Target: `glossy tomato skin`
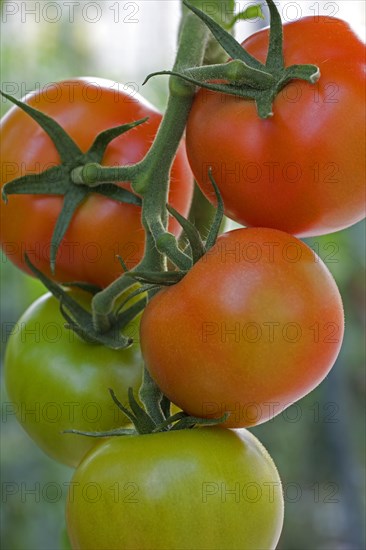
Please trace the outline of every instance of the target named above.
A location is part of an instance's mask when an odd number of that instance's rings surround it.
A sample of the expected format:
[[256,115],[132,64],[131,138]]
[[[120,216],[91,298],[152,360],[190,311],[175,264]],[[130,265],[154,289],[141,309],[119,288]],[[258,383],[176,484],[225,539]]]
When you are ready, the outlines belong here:
[[268,550],[276,548],[283,522],[283,501],[280,478],[272,459],[259,441],[246,430],[234,431],[217,428],[204,428],[140,436],[114,438],[99,445],[81,463],[72,480],[67,505],[67,518],[68,530],[73,549],[114,550],[164,550],[168,549],[193,550]]
[[[65,321],[59,310],[59,302],[49,293],[35,301],[19,320],[9,338],[4,363],[6,388],[18,420],[27,433],[49,456],[67,465],[75,467],[89,449],[95,445],[97,439],[79,435],[61,433],[65,430],[72,429],[90,432],[105,432],[128,424],[127,420],[113,402],[108,389],[113,389],[122,403],[127,404],[127,391],[131,386],[137,394],[141,382],[143,364],[139,344],[135,343],[126,350],[116,351],[97,344],[86,343],[71,331],[64,328]],[[138,319],[126,327],[126,334],[138,339]],[[79,302],[86,306],[90,302],[77,294]]]
[[219,417],[226,412],[231,413],[225,425],[231,427],[245,427],[265,422],[305,395],[318,385],[330,370],[340,350],[344,329],[343,307],[339,291],[328,269],[309,247],[295,237],[277,230],[261,228],[249,228],[232,231],[220,236],[216,244],[191,270],[178,284],[161,291],[149,302],[141,320],[141,347],[147,368],[162,390],[174,403],[193,416]]
[[[331,17],[309,17],[283,25],[285,65],[311,63],[320,67],[321,77],[316,85],[297,80],[293,81],[280,92],[273,103],[273,116],[264,120],[258,117],[254,102],[201,89],[197,95],[187,124],[187,153],[194,175],[206,196],[213,202],[215,196],[206,172],[210,165],[223,198],[227,216],[246,226],[276,228],[301,237],[331,233],[349,226],[365,217],[365,115],[364,98],[365,76],[365,47],[345,22]],[[243,47],[264,63],[268,46],[268,29],[256,33],[243,42]]]
[[[149,121],[112,141],[106,151],[102,164],[110,166],[132,164],[142,159],[150,147],[162,118],[161,114],[138,94],[116,83],[102,79],[80,78],[52,84],[27,96],[27,103],[54,118],[70,135],[84,152],[91,146],[96,136],[105,129],[148,117]],[[145,236],[140,220],[141,208],[134,205],[120,203],[94,193],[79,208],[71,223],[59,250],[57,258],[55,278],[60,281],[84,281],[105,287],[121,274],[121,265],[116,255],[121,255],[130,269],[142,258]],[[2,225],[1,244],[6,255],[20,268],[29,273],[24,263],[24,252],[28,253],[32,262],[45,273],[51,276],[49,262],[51,236],[64,199],[57,196],[9,195],[8,205],[1,204]],[[2,185],[24,174],[39,172],[60,162],[58,154],[51,140],[37,124],[17,107],[12,107],[1,121],[0,134],[2,145]],[[180,148],[172,169],[169,201],[180,212],[187,216],[192,196],[193,182],[183,144]],[[180,226],[171,218],[169,229],[177,236],[180,232]]]

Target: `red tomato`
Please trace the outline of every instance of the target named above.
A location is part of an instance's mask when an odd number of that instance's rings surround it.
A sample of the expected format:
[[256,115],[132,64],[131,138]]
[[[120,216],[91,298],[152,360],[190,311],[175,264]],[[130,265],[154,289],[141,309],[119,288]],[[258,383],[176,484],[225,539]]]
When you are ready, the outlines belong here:
[[[113,82],[100,79],[81,78],[52,84],[27,96],[27,103],[54,118],[70,135],[84,152],[91,146],[97,134],[108,128],[131,122],[149,116],[149,121],[110,142],[103,159],[103,165],[128,165],[141,160],[150,147],[162,118],[161,114],[139,95]],[[116,255],[121,255],[130,269],[142,258],[145,236],[140,220],[141,208],[134,205],[120,203],[93,193],[78,209],[67,231],[57,256],[55,278],[60,281],[80,280],[105,287],[121,274],[122,270]],[[58,196],[24,195],[9,195],[8,205],[1,204],[2,227],[1,242],[4,253],[19,267],[28,273],[24,260],[24,252],[28,253],[32,262],[50,277],[49,260],[51,236],[64,199]],[[28,173],[37,173],[59,163],[59,156],[50,138],[33,120],[18,107],[13,107],[1,121],[0,134],[2,143],[1,184]],[[188,214],[192,193],[192,177],[183,146],[181,146],[172,169],[169,202],[184,215]],[[171,218],[169,229],[176,235],[180,234],[180,226]]]
[[343,307],[338,289],[330,273],[324,264],[308,246],[291,235],[273,229],[251,228],[232,231],[220,236],[213,248],[195,264],[189,273],[177,284],[161,291],[149,303],[142,316],[140,344],[147,367],[162,390],[174,403],[193,416],[220,418],[226,411],[232,413],[224,425],[231,427],[245,427],[265,422],[308,393],[320,383],[330,370],[340,350],[344,328]]
[[[331,17],[309,17],[283,25],[285,65],[311,63],[320,67],[321,77],[316,86],[301,80],[293,81],[280,92],[273,103],[273,117],[263,120],[258,117],[254,101],[201,89],[197,95],[188,121],[187,132],[187,153],[194,175],[207,197],[214,202],[214,193],[206,171],[210,165],[223,198],[227,215],[243,225],[276,228],[298,236],[308,236],[325,234],[345,228],[361,220],[365,213],[365,47],[345,22]],[[264,63],[268,48],[268,29],[256,33],[243,42],[243,48]]]

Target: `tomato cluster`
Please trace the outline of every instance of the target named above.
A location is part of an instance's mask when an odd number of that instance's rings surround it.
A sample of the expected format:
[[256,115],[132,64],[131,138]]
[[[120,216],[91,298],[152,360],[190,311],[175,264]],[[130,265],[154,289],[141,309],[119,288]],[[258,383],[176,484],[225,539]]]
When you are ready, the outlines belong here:
[[[309,59],[319,66],[322,77],[316,87],[302,80],[284,88],[274,100],[274,117],[261,121],[252,101],[201,88],[196,94],[187,124],[188,166],[183,143],[178,148],[170,173],[169,204],[187,218],[193,189],[191,169],[204,193],[214,204],[222,199],[226,215],[245,227],[222,234],[211,247],[199,240],[202,251],[198,259],[188,225],[183,224],[187,239],[177,251],[194,265],[184,271],[166,251],[161,272],[139,273],[149,298],[146,308],[122,329],[134,342],[124,349],[110,349],[86,338],[71,315],[66,326],[64,304],[48,293],[26,310],[10,335],[5,358],[5,383],[21,425],[50,457],[76,468],[67,503],[68,531],[73,549],[143,550],[174,549],[236,550],[275,549],[283,524],[283,499],[279,474],[268,452],[246,428],[266,422],[314,389],[328,374],[340,351],[344,330],[343,306],[337,285],[321,259],[299,237],[324,234],[347,227],[364,217],[365,137],[358,115],[363,112],[364,47],[343,22],[324,17],[315,22],[310,17],[284,26],[286,64],[301,64]],[[155,226],[141,216],[141,207],[91,193],[76,209],[58,251],[55,272],[50,268],[49,253],[53,231],[67,196],[10,194],[1,208],[2,222],[1,242],[5,253],[16,265],[29,273],[24,251],[46,281],[81,282],[84,289],[68,289],[66,293],[89,314],[95,305],[86,290],[113,289],[123,271],[137,266],[142,258],[161,255],[158,238],[150,247]],[[158,131],[162,116],[139,96],[132,96],[104,80],[78,79],[61,82],[26,98],[26,103],[57,121],[84,153],[102,131],[147,117],[148,121],[108,144],[101,166],[125,166],[142,162]],[[2,187],[16,178],[38,173],[60,163],[60,156],[50,136],[18,105],[9,111],[0,125],[3,145]],[[171,401],[179,412],[156,421],[147,405],[144,412],[138,398],[145,365],[162,412],[164,403]],[[268,47],[268,29],[245,40],[243,47],[264,64]],[[176,216],[170,216],[168,240],[183,233]],[[175,280],[157,291],[155,278],[167,282],[167,264]],[[107,320],[113,324],[123,308],[120,303],[116,313],[108,311]],[[196,423],[209,424],[215,419],[219,425],[180,429]],[[117,182],[118,186],[138,195],[130,183]],[[226,493],[235,487],[239,498],[226,500]],[[139,399],[146,405],[142,390]]]

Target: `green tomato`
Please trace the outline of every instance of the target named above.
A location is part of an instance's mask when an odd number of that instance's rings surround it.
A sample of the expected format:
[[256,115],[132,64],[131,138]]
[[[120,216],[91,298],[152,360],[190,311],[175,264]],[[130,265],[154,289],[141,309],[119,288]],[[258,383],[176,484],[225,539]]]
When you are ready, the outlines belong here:
[[[104,432],[127,425],[128,420],[113,402],[108,389],[113,389],[121,402],[127,404],[127,391],[130,386],[137,392],[142,380],[143,362],[139,345],[135,343],[127,349],[116,351],[97,344],[86,343],[72,331],[65,328],[65,320],[60,311],[58,302],[49,292],[33,303],[14,327],[8,341],[5,358],[5,381],[8,394],[18,421],[35,442],[51,457],[67,465],[76,467],[89,449],[96,444],[97,439],[80,435],[62,433],[66,430],[74,429],[86,432]],[[133,337],[138,335],[139,318],[127,327],[126,333]],[[85,293],[73,293],[84,306],[90,305],[90,300],[84,297]]]
[[78,467],[71,482],[67,502],[67,523],[72,549],[109,550],[267,550],[276,548],[283,524],[283,498],[280,478],[273,461],[261,443],[245,429],[235,431],[221,428],[200,428],[146,435],[117,437],[102,442],[91,451]]

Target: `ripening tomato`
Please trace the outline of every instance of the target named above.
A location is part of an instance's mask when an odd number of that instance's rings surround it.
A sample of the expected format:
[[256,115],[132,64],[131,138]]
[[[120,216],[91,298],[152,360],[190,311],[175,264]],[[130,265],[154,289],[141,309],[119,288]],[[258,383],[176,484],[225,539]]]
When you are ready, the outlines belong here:
[[191,415],[203,417],[221,417],[226,411],[231,413],[225,425],[231,427],[245,427],[265,422],[305,395],[318,385],[330,370],[340,350],[344,329],[344,319],[341,297],[333,278],[324,264],[309,247],[295,237],[277,230],[262,228],[237,229],[220,236],[215,245],[200,259],[180,282],[159,292],[148,304],[143,314],[140,327],[140,343],[147,368],[163,392],[178,406]]
[[[128,425],[128,420],[115,405],[109,393],[109,388],[113,389],[121,402],[127,405],[127,388],[132,387],[137,395],[142,378],[143,364],[139,344],[135,343],[127,349],[116,351],[97,344],[87,343],[79,338],[74,332],[65,328],[65,320],[59,309],[59,303],[49,292],[34,302],[14,326],[7,345],[4,363],[6,388],[12,404],[12,409],[21,425],[37,444],[52,458],[70,466],[76,467],[86,452],[96,444],[97,439],[80,435],[62,433],[66,430],[73,429],[88,432],[103,432]],[[139,317],[128,326],[124,332],[132,338],[138,338]],[[89,300],[80,293],[72,292],[81,304],[88,308]]]
[[276,548],[283,524],[283,499],[280,478],[271,457],[259,441],[246,430],[234,431],[217,428],[201,428],[137,436],[117,437],[102,443],[90,452],[77,469],[71,482],[67,504],[67,526],[73,550],[172,550],[272,550]]
[[[201,89],[196,96],[188,121],[186,142],[189,161],[197,182],[210,200],[215,202],[215,195],[207,173],[210,166],[223,198],[227,216],[246,226],[275,228],[303,237],[330,233],[347,227],[363,219],[365,215],[366,146],[365,137],[365,46],[345,22],[332,17],[308,17],[283,25],[285,65],[310,63],[319,66],[321,76],[316,86],[301,80],[293,81],[283,88],[273,103],[273,116],[266,119],[259,119],[254,101]],[[264,64],[268,48],[268,29],[253,34],[241,45]]]
[[[27,103],[55,119],[69,134],[84,153],[90,147],[98,134],[106,129],[148,117],[148,121],[114,140],[109,145],[104,155],[102,164],[111,166],[133,164],[142,159],[150,147],[162,118],[161,114],[133,90],[108,80],[81,78],[52,84],[27,96]],[[143,253],[145,236],[141,223],[141,207],[132,204],[120,203],[97,194],[92,194],[78,207],[57,254],[55,278],[59,281],[83,281],[105,287],[121,274],[122,268],[117,256],[122,256],[129,269],[139,262]],[[24,253],[27,252],[32,262],[42,271],[50,276],[50,241],[64,197],[35,195],[9,195],[7,205],[1,204],[2,229],[1,234],[1,245],[8,258],[24,271],[30,272],[24,263]],[[0,127],[0,137],[2,144],[1,174],[1,185],[26,174],[40,172],[60,162],[55,146],[45,132],[26,114],[18,107],[12,107],[2,120]],[[172,169],[169,202],[185,216],[188,212],[192,198],[193,182],[183,144],[179,150]],[[169,228],[177,236],[181,230],[179,224],[172,217]],[[122,186],[130,189],[129,183]]]

